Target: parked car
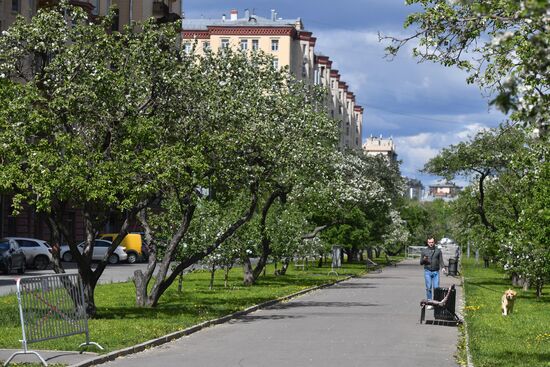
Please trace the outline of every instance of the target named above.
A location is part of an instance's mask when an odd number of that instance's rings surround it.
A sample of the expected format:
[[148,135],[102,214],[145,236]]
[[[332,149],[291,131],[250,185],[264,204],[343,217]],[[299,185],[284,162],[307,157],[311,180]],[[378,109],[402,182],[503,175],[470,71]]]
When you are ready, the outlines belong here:
[[0,270],[5,274],[9,274],[12,270],[17,269],[18,273],[21,274],[25,273],[26,265],[25,256],[17,243],[13,240],[5,239],[0,239]]
[[[92,256],[92,260],[102,260],[107,252],[109,247],[111,246],[112,242],[104,240],[96,239],[94,244],[94,248]],[[114,252],[110,255],[108,259],[108,263],[115,264],[121,261],[126,261],[128,256],[122,246],[117,246]],[[62,245],[60,251],[60,255],[62,260],[68,262],[73,260],[73,256],[70,250],[68,245]],[[86,243],[83,242],[76,246],[82,254]]]
[[[121,242],[120,244],[125,250],[128,256],[127,261],[131,264],[138,262],[143,260],[144,256],[142,249],[142,239],[141,234],[137,233],[128,233]],[[99,238],[109,241],[113,241],[117,238],[118,234],[116,233],[110,233],[106,234],[100,234]]]
[[12,240],[16,241],[23,252],[25,256],[26,260],[26,264],[27,268],[32,267],[38,270],[43,270],[47,268],[50,264],[52,260],[51,246],[45,241],[39,239],[18,237],[6,237],[6,239]]

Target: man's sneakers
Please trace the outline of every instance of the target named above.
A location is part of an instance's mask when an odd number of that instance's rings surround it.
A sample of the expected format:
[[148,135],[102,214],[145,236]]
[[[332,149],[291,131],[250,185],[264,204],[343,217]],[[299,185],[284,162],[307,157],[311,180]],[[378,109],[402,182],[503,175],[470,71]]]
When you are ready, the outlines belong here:
[[426,309],[431,310],[433,309],[433,306],[432,305],[428,305],[427,304]]

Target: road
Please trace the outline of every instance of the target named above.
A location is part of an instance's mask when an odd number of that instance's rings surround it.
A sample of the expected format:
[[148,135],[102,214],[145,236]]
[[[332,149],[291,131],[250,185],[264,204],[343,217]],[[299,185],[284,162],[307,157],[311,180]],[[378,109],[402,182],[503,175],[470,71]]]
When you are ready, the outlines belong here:
[[[126,263],[119,263],[121,264],[109,265],[107,266],[98,283],[105,283],[124,282],[132,279],[134,271],[140,269],[145,271],[147,264],[143,263],[130,264]],[[27,269],[24,275],[15,274],[5,275],[0,275],[0,296],[16,292],[16,287],[15,282],[17,278],[54,274],[53,270],[50,269],[46,270]],[[76,263],[72,262],[64,262],[63,265],[65,269],[69,273],[77,273]]]

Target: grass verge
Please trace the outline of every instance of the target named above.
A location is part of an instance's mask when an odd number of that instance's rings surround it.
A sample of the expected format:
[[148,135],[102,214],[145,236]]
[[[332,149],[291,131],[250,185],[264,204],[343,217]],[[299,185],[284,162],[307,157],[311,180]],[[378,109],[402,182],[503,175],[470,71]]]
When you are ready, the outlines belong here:
[[518,293],[513,314],[505,317],[501,315],[501,299],[503,292],[511,286],[509,278],[505,273],[494,267],[484,269],[481,264],[475,264],[474,259],[466,259],[463,263],[463,271],[465,282],[464,286],[466,298],[465,313],[465,318],[468,325],[469,347],[474,367],[550,367],[550,296],[546,286],[545,293],[541,299],[537,299],[533,290],[524,291],[520,288],[515,289]]
[[[183,276],[183,292],[178,292],[177,281],[166,291],[157,307],[153,309],[135,308],[135,289],[133,283],[120,283],[100,285],[96,288],[95,297],[98,313],[97,317],[89,321],[90,339],[100,344],[106,349],[104,353],[127,347],[183,329],[207,320],[214,319],[246,308],[256,304],[294,293],[301,290],[336,281],[345,277],[359,275],[365,272],[364,264],[344,264],[338,271],[339,276],[327,276],[330,267],[317,268],[313,266],[306,270],[294,270],[292,264],[286,276],[275,276],[273,266],[268,266],[266,274],[260,278],[256,285],[249,287],[242,286],[242,269],[233,269],[230,274],[229,285],[226,289],[223,285],[223,275],[221,271],[217,271],[213,290],[209,290],[210,272],[198,271]],[[0,298],[0,348],[21,348],[21,333],[16,296],[10,295]],[[31,344],[32,349],[67,350],[75,350],[85,337],[80,335]]]

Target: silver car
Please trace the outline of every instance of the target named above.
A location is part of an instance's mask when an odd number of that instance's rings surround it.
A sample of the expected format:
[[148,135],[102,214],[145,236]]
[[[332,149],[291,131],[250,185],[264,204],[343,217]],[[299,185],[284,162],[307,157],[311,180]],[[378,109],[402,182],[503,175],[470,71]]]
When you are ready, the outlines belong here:
[[47,268],[50,264],[52,260],[51,246],[47,242],[43,240],[31,238],[19,237],[5,237],[8,239],[16,241],[20,248],[23,252],[25,256],[26,262],[27,267],[32,268],[39,270],[43,270]]
[[[112,243],[112,242],[104,240],[95,240],[93,252],[92,256],[92,260],[97,260],[99,261],[103,259]],[[126,261],[128,256],[122,246],[117,246],[114,252],[110,255],[108,259],[108,263],[115,264],[121,261]],[[70,250],[68,245],[62,245],[60,251],[60,255],[62,260],[68,262],[73,260],[73,256]],[[86,242],[81,242],[77,247],[80,253],[83,253]]]

